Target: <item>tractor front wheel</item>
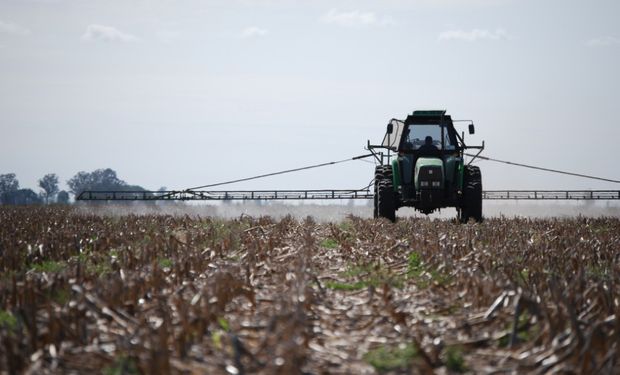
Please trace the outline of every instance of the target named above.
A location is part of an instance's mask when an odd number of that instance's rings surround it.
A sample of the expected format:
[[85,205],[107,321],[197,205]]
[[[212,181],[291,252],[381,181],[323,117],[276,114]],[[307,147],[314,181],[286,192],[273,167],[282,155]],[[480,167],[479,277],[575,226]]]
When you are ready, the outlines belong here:
[[459,213],[459,218],[462,223],[467,223],[471,217],[478,222],[482,222],[482,186],[481,173],[479,167],[475,166],[465,166],[463,200]]

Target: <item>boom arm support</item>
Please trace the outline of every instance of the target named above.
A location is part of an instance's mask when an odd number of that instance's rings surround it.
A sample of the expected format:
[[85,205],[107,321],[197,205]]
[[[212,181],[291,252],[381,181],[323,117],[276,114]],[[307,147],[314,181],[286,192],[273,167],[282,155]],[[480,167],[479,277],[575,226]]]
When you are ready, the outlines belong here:
[[[239,200],[243,201],[252,200],[298,200],[373,199],[374,193],[368,189],[360,190],[267,190],[245,191],[200,191],[192,190],[170,191],[84,191],[75,199],[79,201],[212,201]],[[488,200],[620,200],[620,190],[490,190],[483,192],[483,199]]]

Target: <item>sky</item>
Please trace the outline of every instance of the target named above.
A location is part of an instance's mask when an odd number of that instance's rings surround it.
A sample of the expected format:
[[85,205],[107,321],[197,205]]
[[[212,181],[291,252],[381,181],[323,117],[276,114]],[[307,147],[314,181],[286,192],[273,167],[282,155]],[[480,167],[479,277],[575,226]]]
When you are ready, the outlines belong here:
[[[362,155],[367,142],[380,143],[390,118],[404,118],[415,109],[446,109],[454,119],[472,119],[476,125],[476,134],[465,138],[470,145],[485,142],[484,156],[620,180],[615,153],[620,134],[616,111],[620,109],[620,3],[616,0],[569,1],[523,0],[329,0],[298,1],[288,0],[0,0],[0,173],[16,173],[22,187],[37,188],[37,180],[47,173],[58,173],[62,184],[78,172],[112,167],[124,181],[151,189],[180,189]],[[373,163],[358,161],[225,187],[231,189],[289,189],[360,188],[370,183],[374,169]],[[529,170],[481,161],[484,189],[619,189],[618,185]]]

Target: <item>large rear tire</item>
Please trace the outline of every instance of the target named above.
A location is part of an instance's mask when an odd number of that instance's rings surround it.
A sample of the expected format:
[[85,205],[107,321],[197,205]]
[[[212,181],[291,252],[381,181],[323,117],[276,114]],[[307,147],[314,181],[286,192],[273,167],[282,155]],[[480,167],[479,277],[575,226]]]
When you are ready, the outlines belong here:
[[481,173],[479,167],[470,165],[465,167],[464,180],[463,202],[459,214],[459,218],[462,223],[467,223],[471,217],[477,222],[482,222],[482,184]]
[[379,211],[379,185],[381,181],[386,180],[392,180],[392,173],[391,166],[387,165],[380,165],[375,168],[374,189],[374,193],[373,218],[380,218]]
[[378,191],[378,200],[377,204],[378,210],[378,216],[385,218],[393,222],[396,220],[395,213],[396,209],[394,192],[393,188],[393,184],[391,180],[385,179],[379,182]]
[[374,194],[373,201],[374,199],[373,212],[373,217],[375,218],[379,218],[378,209],[379,183],[377,179],[375,179],[374,184]]

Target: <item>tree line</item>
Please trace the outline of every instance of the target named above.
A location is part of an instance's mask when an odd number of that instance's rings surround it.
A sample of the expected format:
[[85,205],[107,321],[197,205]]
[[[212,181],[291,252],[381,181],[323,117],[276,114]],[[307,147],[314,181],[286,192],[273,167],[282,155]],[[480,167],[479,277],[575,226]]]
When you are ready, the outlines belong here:
[[59,190],[59,177],[54,173],[47,174],[37,181],[40,189],[38,193],[28,188],[20,188],[19,182],[15,173],[0,174],[0,204],[7,205],[42,204],[48,204],[52,203],[63,204],[68,204],[70,201],[70,195],[77,197],[82,192],[88,190],[111,191],[145,191],[145,189],[137,185],[131,185],[117,177],[117,173],[109,168],[104,169],[98,169],[91,172],[80,171],[70,179],[66,181],[69,188],[69,191]]

